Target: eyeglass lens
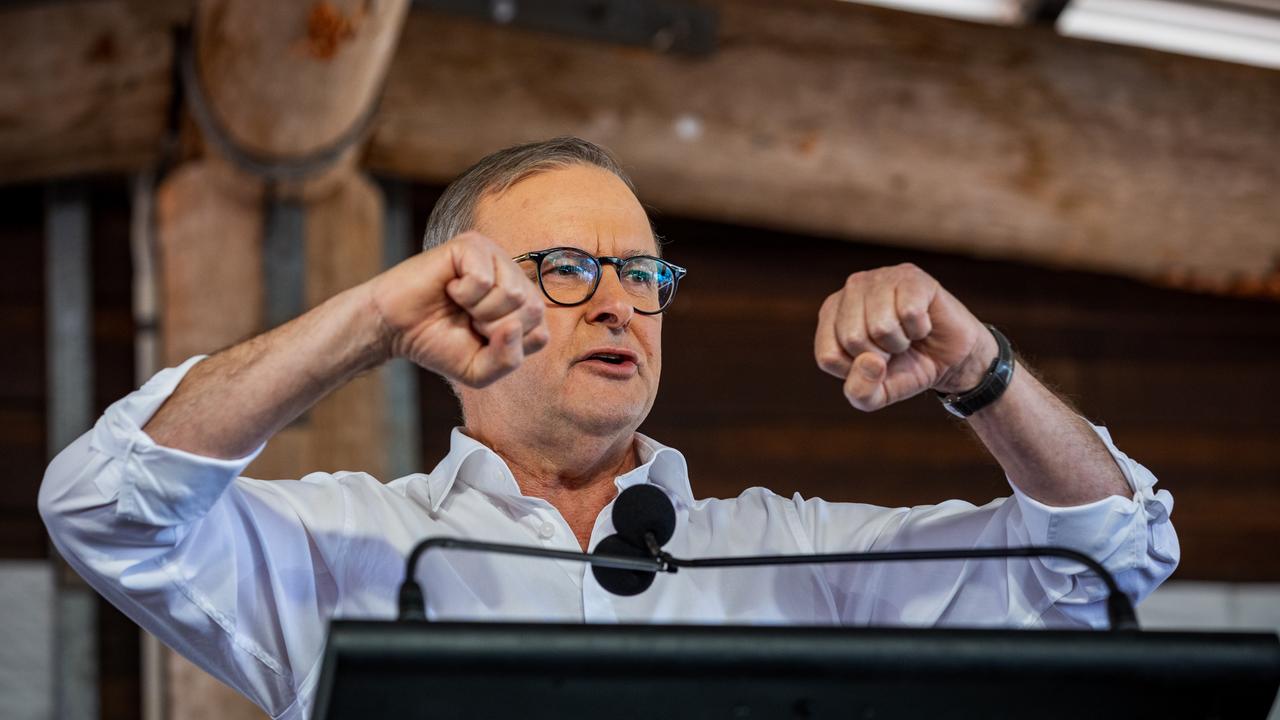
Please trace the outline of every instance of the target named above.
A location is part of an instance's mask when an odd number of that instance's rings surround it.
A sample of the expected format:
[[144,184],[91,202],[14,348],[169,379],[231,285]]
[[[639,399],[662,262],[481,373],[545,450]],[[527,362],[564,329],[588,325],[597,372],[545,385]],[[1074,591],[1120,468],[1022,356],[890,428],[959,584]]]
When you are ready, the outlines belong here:
[[[585,301],[597,287],[602,266],[593,256],[570,250],[559,250],[550,253],[541,260],[540,273],[544,290],[553,301],[570,305]],[[657,312],[665,307],[674,292],[675,278],[672,268],[663,260],[641,256],[625,260],[618,269],[618,277],[622,286],[631,297],[633,306],[641,312]]]

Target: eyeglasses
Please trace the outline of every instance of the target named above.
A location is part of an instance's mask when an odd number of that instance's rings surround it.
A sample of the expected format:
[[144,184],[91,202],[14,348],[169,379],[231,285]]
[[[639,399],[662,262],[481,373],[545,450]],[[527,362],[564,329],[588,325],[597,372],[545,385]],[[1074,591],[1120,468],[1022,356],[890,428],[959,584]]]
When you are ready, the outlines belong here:
[[526,253],[514,258],[515,262],[531,261],[536,263],[538,282],[545,296],[553,303],[564,306],[574,306],[584,303],[592,297],[600,284],[604,265],[612,265],[617,272],[620,283],[631,298],[636,312],[649,315],[661,313],[668,307],[674,297],[679,280],[687,273],[686,269],[656,257],[644,255],[622,258],[610,256],[596,257],[576,248],[560,247]]

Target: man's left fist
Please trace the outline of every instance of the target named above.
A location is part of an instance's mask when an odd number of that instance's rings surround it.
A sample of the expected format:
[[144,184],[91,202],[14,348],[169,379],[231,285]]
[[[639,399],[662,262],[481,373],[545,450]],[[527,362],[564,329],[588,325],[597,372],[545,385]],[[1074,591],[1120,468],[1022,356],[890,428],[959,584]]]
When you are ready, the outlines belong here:
[[815,340],[815,355],[820,369],[844,380],[844,395],[855,408],[872,412],[931,388],[946,392],[966,391],[976,386],[999,351],[989,331],[955,298],[926,273],[910,263],[850,275],[842,289],[826,298],[820,310]]

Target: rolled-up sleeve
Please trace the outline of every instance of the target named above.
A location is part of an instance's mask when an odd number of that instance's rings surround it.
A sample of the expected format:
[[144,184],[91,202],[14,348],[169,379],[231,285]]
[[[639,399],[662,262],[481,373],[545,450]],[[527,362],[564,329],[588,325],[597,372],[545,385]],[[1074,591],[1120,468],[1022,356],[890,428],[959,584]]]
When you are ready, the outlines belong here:
[[[1114,495],[1086,505],[1066,507],[1047,506],[1027,495],[1011,482],[1027,544],[1060,546],[1079,551],[1093,558],[1115,575],[1119,587],[1137,603],[1145,598],[1175,570],[1180,556],[1180,546],[1171,519],[1173,499],[1168,490],[1155,490],[1156,478],[1149,470],[1118,449],[1105,427],[1092,426],[1111,453],[1133,492],[1129,498]],[[1054,603],[1054,610],[1078,624],[1099,627],[1106,627],[1104,604],[1107,590],[1102,580],[1081,564],[1058,558],[1044,558],[1033,565],[1039,580]]]
[[48,467],[39,494],[39,510],[57,550],[91,586],[143,627],[276,717],[303,717],[303,687],[311,681],[322,649],[324,624],[339,598],[330,568],[340,551],[345,496],[340,484],[322,473],[293,482],[265,482],[238,477],[262,448],[235,460],[208,458],[158,445],[141,429],[200,357],[159,373],[140,389],[113,404],[91,429],[56,456]]
[[[186,374],[203,357],[194,357],[177,367],[161,371],[137,391],[114,403],[98,421],[88,435],[90,455],[102,455],[102,472],[92,474],[92,483],[104,498],[115,498],[117,518],[160,527],[180,525],[202,518],[241,472],[264,449],[260,446],[247,456],[229,460],[205,457],[157,444],[141,429],[171,394]],[[83,458],[83,454],[74,452],[62,462],[60,456],[50,468]],[[66,473],[55,473],[59,477],[66,477]]]
[[[1120,588],[1137,602],[1144,598],[1174,571],[1181,553],[1171,519],[1173,500],[1168,490],[1156,491],[1153,473],[1117,449],[1104,427],[1092,426],[1111,452],[1133,491],[1132,497],[1112,496],[1083,506],[1051,507],[1034,500],[1010,482],[1014,494],[979,506],[957,500],[916,507],[885,508],[853,503],[833,503],[796,496],[793,500],[805,533],[816,552],[942,549],[1054,545],[1082,552],[1098,561],[1114,575]],[[1028,627],[1107,627],[1106,587],[1102,580],[1080,563],[1054,558],[1010,558],[945,561],[924,561],[827,566],[827,574],[842,620],[851,624],[887,624]]]

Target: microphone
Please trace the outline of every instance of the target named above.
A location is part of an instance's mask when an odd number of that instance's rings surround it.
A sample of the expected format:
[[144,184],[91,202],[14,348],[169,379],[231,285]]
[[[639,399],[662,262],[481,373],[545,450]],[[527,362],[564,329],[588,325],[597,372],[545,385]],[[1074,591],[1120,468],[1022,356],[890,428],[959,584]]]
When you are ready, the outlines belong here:
[[630,487],[621,493],[614,503],[612,517],[617,533],[627,540],[647,549],[652,542],[660,547],[670,540],[674,533],[676,522],[674,507],[664,492],[654,485],[642,484]]
[[425,597],[414,577],[418,560],[426,550],[438,547],[588,562],[599,585],[609,592],[624,596],[637,595],[651,586],[658,572],[676,573],[679,568],[759,566],[866,562],[977,559],[1020,557],[1059,557],[1083,564],[1099,576],[1108,588],[1107,611],[1110,631],[1140,630],[1130,598],[1120,590],[1113,575],[1093,558],[1074,550],[1053,546],[963,549],[942,549],[799,555],[745,556],[693,559],[676,558],[660,549],[674,534],[675,520],[674,508],[664,493],[652,485],[636,485],[622,492],[614,502],[613,519],[618,532],[603,539],[591,554],[526,546],[473,541],[444,537],[427,538],[415,545],[406,562],[406,571],[399,595],[399,620],[425,620]]
[[[630,487],[620,494],[613,504],[612,517],[617,532],[599,541],[592,555],[599,554],[656,559],[663,560],[661,548],[674,534],[676,518],[673,506],[663,491],[652,485],[643,484]],[[601,565],[592,565],[592,572],[598,584],[611,593],[622,596],[637,595],[650,587],[656,576],[656,570],[625,569]]]

